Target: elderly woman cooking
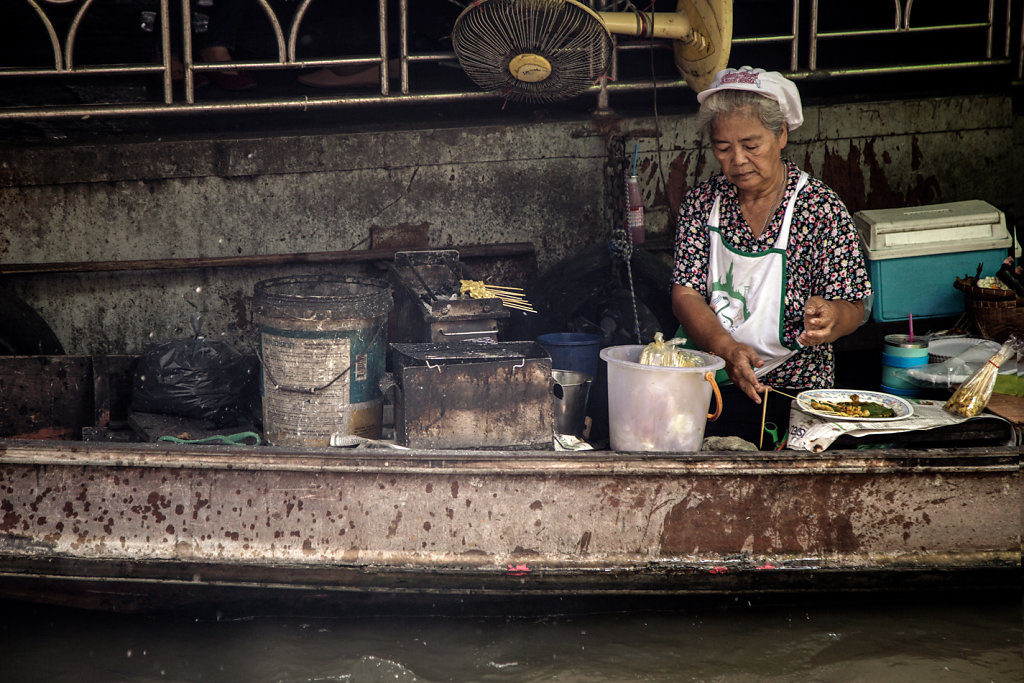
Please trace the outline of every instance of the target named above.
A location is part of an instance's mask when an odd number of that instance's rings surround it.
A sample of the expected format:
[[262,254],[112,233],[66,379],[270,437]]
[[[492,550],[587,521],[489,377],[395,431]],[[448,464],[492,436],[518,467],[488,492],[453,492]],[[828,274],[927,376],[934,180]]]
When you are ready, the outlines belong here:
[[[696,347],[724,358],[730,383],[723,386],[723,416],[718,422],[708,424],[706,435],[738,436],[757,444],[761,438],[762,406],[770,387],[791,394],[804,389],[832,387],[834,379],[833,341],[856,330],[865,318],[864,300],[872,291],[851,216],[835,192],[781,156],[790,132],[804,122],[797,86],[778,73],[745,67],[719,71],[710,88],[699,93],[699,121],[723,172],[694,188],[683,198],[678,217],[671,305],[683,331]],[[783,429],[788,425],[789,401],[775,392],[769,401],[767,419]]]

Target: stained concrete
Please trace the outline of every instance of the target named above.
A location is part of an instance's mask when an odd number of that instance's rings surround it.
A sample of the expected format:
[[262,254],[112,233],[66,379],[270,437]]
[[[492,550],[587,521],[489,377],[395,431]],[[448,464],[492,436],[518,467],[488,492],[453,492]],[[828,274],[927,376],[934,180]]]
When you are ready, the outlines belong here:
[[[688,111],[676,111],[656,117],[578,118],[308,134],[223,135],[194,139],[151,139],[0,147],[0,259],[5,264],[134,260],[300,253],[368,248],[375,232],[425,234],[430,247],[517,242],[533,243],[541,272],[581,248],[608,239],[615,225],[617,180],[637,144],[649,239],[669,243],[678,202],[685,191],[718,170]],[[989,95],[807,106],[805,126],[793,132],[786,156],[836,189],[852,211],[973,199],[986,200],[1013,216],[1018,213],[1013,156],[1015,122],[1009,96]],[[249,311],[253,283],[265,277],[321,269],[374,273],[374,264],[21,275],[7,277],[18,294],[44,317],[70,353],[136,353],[150,341],[188,334],[191,313],[203,312],[206,332],[248,348],[254,339]]]

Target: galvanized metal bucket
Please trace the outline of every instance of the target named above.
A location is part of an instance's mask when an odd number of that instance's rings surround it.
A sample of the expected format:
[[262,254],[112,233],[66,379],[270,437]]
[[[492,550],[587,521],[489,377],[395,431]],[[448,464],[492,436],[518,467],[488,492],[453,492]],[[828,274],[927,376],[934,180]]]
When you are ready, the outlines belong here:
[[354,435],[374,439],[381,438],[383,402],[379,384],[384,370],[387,318],[393,302],[389,283],[382,280],[345,276],[313,275],[275,278],[258,282],[254,288],[253,311],[259,330],[259,350],[262,367],[261,382],[265,438],[270,444],[292,446],[329,446],[333,435]]

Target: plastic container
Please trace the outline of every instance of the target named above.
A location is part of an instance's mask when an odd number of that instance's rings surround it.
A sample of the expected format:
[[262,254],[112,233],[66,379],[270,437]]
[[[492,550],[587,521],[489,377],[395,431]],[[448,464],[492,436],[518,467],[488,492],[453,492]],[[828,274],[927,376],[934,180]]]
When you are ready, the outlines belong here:
[[557,433],[582,437],[584,429],[588,396],[593,377],[581,372],[561,370],[552,370],[552,375],[554,382],[552,389],[553,399],[553,409]]
[[[927,388],[937,388],[954,389],[958,385],[966,381],[976,372],[994,355],[999,352],[1001,344],[990,340],[966,337],[930,339],[928,349],[928,364],[916,366],[896,371],[900,377],[905,377],[919,386]],[[1000,368],[1001,376],[1015,371],[1015,361],[1011,361]]]
[[[624,452],[694,452],[700,450],[707,421],[717,419],[722,410],[721,397],[713,375],[726,364],[720,357],[694,350],[707,363],[701,367],[665,367],[642,365],[638,361],[644,345],[610,346],[600,351],[600,357],[607,362],[608,378],[608,400],[610,443],[612,450]],[[717,404],[715,413],[707,413],[713,393]]]
[[540,335],[537,340],[547,351],[552,360],[552,369],[582,372],[593,378],[597,376],[599,353],[603,339],[602,335],[587,333],[573,333],[553,333]]
[[929,364],[929,343],[927,339],[916,338],[912,342],[908,334],[891,334],[885,336],[882,358],[882,374],[881,387],[883,391],[900,396],[918,396],[922,391],[920,387],[906,377],[905,369]]
[[1002,212],[984,201],[965,201],[914,207],[858,211],[853,217],[860,236],[875,293],[871,317],[878,322],[904,320],[911,314],[918,318],[961,315],[965,308],[964,296],[953,287],[956,277],[975,273],[979,262],[987,274],[995,274],[1013,243]]

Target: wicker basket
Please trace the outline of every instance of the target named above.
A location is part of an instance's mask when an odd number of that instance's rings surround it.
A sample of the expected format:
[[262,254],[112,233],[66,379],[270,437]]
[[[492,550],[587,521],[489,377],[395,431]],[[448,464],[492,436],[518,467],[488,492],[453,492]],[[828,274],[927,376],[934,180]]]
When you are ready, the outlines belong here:
[[1024,329],[1024,298],[1017,297],[1013,291],[990,288],[977,287],[974,278],[957,278],[954,286],[965,293],[965,311],[978,330],[983,336],[1002,343],[1013,333],[1021,333]]

